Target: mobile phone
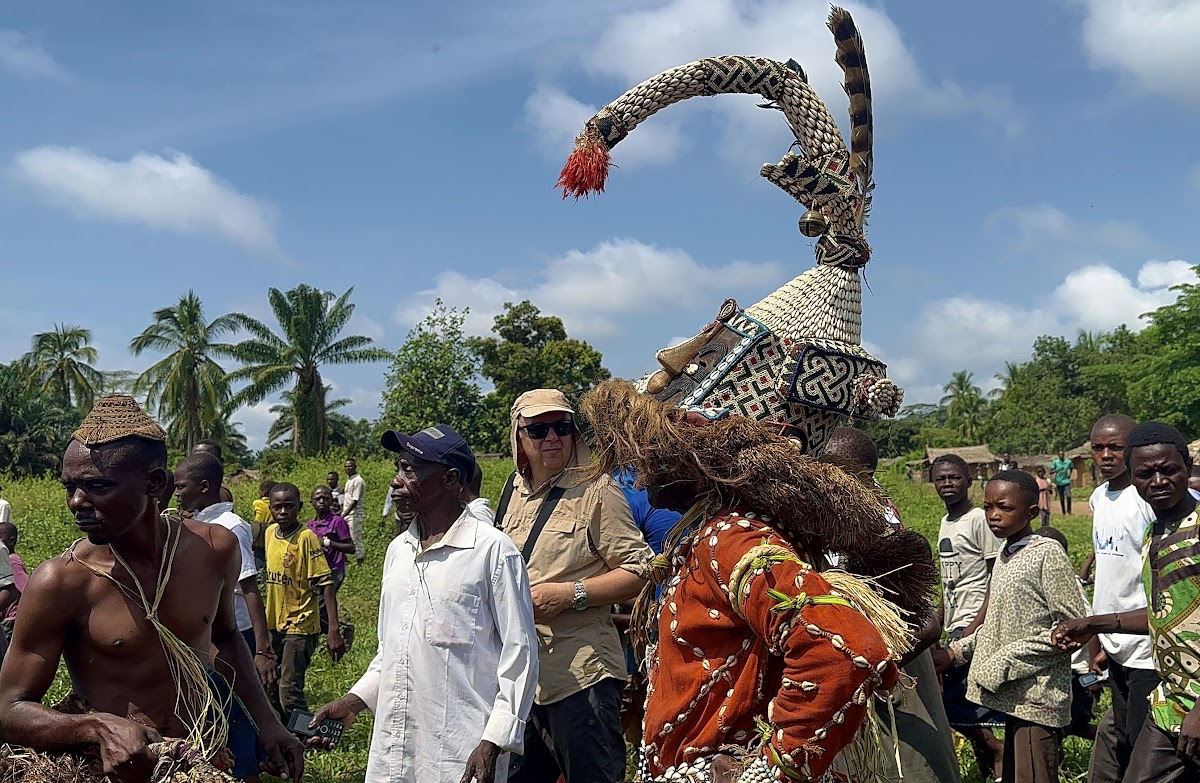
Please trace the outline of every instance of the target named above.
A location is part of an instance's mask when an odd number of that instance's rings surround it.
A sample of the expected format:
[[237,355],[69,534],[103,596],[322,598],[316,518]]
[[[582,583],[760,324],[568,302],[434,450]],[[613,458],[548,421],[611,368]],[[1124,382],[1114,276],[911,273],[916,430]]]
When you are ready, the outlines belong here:
[[1105,681],[1108,679],[1109,675],[1107,671],[1101,673],[1089,672],[1080,676],[1079,682],[1082,687],[1086,688]]
[[288,731],[300,737],[305,738],[317,737],[329,740],[332,745],[336,746],[343,732],[343,725],[340,720],[332,719],[324,720],[314,728],[308,728],[315,715],[299,710],[294,710],[290,715],[287,725]]

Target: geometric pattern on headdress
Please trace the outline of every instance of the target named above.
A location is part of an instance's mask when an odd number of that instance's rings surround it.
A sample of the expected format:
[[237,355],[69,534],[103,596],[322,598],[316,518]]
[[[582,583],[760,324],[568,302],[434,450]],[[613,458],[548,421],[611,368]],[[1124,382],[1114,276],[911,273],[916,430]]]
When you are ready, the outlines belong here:
[[100,445],[128,437],[135,437],[158,442],[165,442],[167,433],[152,419],[147,415],[132,397],[121,395],[111,395],[100,398],[71,437],[86,446]]
[[585,126],[558,180],[565,194],[579,197],[603,190],[610,163],[609,150],[658,110],[692,97],[735,93],[760,95],[766,99],[765,107],[780,110],[797,140],[778,164],[764,164],[761,174],[810,210],[800,222],[807,236],[817,235],[814,250],[817,264],[745,310],[728,299],[715,320],[693,338],[657,353],[660,369],[639,381],[639,388],[657,398],[713,418],[736,414],[778,424],[807,452],[815,452],[842,416],[866,420],[898,412],[903,392],[886,377],[886,366],[861,348],[861,271],[872,255],[864,233],[873,190],[873,126],[870,82],[861,38],[848,11],[834,7],[828,20],[850,105],[851,127],[849,148],[837,124],[797,63],[737,55],[708,58],[672,68],[639,84],[599,111]]

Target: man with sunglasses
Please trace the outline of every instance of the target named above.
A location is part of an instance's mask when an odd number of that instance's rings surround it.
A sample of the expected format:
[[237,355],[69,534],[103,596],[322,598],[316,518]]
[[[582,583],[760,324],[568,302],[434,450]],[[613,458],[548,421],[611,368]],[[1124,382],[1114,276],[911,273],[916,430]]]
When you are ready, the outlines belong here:
[[620,638],[611,618],[610,605],[634,599],[643,586],[652,554],[634,520],[622,490],[610,476],[588,481],[584,470],[591,460],[589,451],[574,420],[574,412],[562,391],[540,388],[521,395],[511,407],[511,445],[517,469],[506,485],[496,512],[496,523],[511,537],[527,562],[540,647],[540,674],[535,703],[526,727],[524,755],[514,759],[508,780],[513,783],[554,783],[561,773],[568,783],[607,783],[623,779],[626,760],[620,713],[621,694],[626,678],[626,662]]

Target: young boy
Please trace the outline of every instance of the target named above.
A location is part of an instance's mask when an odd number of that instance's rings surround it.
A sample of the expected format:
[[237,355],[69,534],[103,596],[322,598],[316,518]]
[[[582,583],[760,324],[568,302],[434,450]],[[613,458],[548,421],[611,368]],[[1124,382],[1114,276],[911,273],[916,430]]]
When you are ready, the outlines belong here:
[[[347,522],[332,509],[333,502],[331,490],[326,485],[319,485],[313,489],[310,497],[315,517],[307,522],[307,528],[317,536],[330,569],[335,591],[339,590],[345,578],[345,553],[354,553],[354,546]],[[326,633],[328,628],[328,615],[322,592],[318,596],[320,607],[321,633]],[[340,629],[348,647],[350,643],[349,627],[343,624]]]
[[[991,570],[1001,546],[989,528],[983,511],[973,505],[968,496],[970,470],[965,461],[954,453],[935,459],[931,469],[933,485],[945,504],[947,513],[941,520],[938,542],[938,550],[943,590],[941,610],[942,626],[950,641],[963,637],[983,607]],[[990,729],[1004,726],[1004,717],[967,699],[967,666],[953,665],[943,672],[943,699],[949,724],[972,742],[981,774],[1000,777],[1002,746]]]
[[1058,781],[1063,728],[1071,722],[1071,655],[1051,645],[1050,634],[1061,622],[1088,616],[1087,604],[1064,549],[1054,540],[1033,534],[1031,523],[1038,515],[1038,486],[1030,474],[1016,470],[998,472],[988,483],[985,498],[985,515],[992,533],[1007,540],[994,568],[985,620],[974,634],[952,642],[947,651],[959,665],[969,661],[968,698],[1006,715],[1004,750],[1004,781]]
[[340,660],[345,648],[337,622],[338,611],[335,586],[320,542],[312,531],[300,524],[299,515],[302,505],[298,488],[289,482],[273,486],[270,496],[270,510],[274,523],[265,531],[266,567],[266,608],[267,620],[278,668],[278,686],[275,703],[285,721],[294,710],[308,711],[305,693],[305,675],[320,636],[319,605],[314,591],[322,590],[330,621],[326,647],[334,661]]

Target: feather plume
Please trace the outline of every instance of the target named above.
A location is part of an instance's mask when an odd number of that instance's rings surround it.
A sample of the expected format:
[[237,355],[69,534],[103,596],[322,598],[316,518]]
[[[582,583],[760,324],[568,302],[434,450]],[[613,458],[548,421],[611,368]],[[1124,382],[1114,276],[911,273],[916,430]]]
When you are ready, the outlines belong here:
[[851,127],[851,169],[856,175],[864,196],[864,215],[869,209],[871,191],[874,187],[873,174],[873,124],[871,87],[862,38],[850,14],[844,9],[834,6],[831,11],[828,25],[835,38],[837,62],[844,74],[844,88],[849,100]]

